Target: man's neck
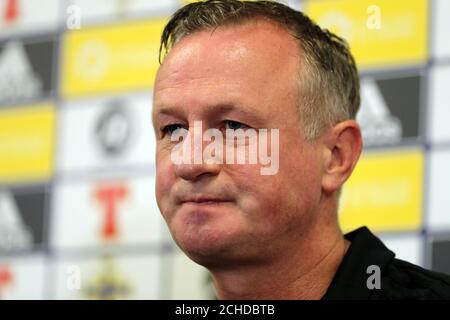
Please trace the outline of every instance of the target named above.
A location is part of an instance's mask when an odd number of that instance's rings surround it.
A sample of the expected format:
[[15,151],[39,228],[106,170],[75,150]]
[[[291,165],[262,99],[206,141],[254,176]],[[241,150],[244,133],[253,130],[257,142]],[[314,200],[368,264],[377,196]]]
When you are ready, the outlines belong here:
[[315,235],[327,235],[325,239],[314,239],[314,232],[311,239],[302,239],[295,252],[288,252],[282,257],[278,257],[269,263],[230,270],[211,271],[218,299],[320,299],[326,292],[350,244],[342,235],[341,231],[337,230],[333,234],[320,232]]

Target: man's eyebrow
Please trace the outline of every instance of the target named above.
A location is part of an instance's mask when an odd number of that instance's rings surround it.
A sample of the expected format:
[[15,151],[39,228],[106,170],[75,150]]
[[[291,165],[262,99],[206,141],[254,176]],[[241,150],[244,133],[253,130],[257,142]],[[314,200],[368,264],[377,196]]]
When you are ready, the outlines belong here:
[[[255,117],[255,112],[240,107],[235,104],[231,103],[221,103],[223,104],[210,105],[202,108],[204,114],[209,115],[220,113],[225,113],[229,112],[234,111],[241,114],[245,116]],[[162,106],[157,111],[156,115],[165,115],[182,116],[184,113],[182,108],[176,107],[166,106]]]
[[161,115],[170,115],[179,116],[183,114],[182,109],[181,109],[177,107],[163,106],[164,107],[160,107],[155,114],[156,116]]

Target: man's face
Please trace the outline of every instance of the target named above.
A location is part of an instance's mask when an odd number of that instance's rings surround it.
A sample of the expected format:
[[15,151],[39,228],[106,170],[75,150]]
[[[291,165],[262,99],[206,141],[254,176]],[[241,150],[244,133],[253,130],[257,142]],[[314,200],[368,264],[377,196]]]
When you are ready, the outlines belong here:
[[[260,260],[286,251],[307,227],[316,210],[321,194],[321,167],[318,151],[313,144],[305,142],[298,116],[298,74],[301,70],[300,52],[294,39],[284,30],[270,23],[261,21],[198,32],[186,37],[171,50],[160,69],[155,83],[153,119],[157,137],[156,166],[156,195],[158,205],[177,244],[194,260],[204,265],[212,265]],[[203,130],[215,128],[223,132],[227,129],[279,129],[279,169],[275,175],[262,175],[260,170],[263,164],[238,164],[234,163],[214,164],[175,164],[171,159],[171,153],[176,142],[171,141],[170,136],[174,129],[185,128],[192,134],[195,121],[201,121]],[[217,200],[207,202],[195,201],[207,198]]]

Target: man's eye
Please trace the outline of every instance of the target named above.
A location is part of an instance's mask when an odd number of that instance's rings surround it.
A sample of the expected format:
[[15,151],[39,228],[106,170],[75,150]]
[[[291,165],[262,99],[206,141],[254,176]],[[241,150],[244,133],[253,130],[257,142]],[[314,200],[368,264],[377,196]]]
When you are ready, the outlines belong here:
[[177,129],[181,129],[182,127],[182,125],[180,124],[172,124],[165,126],[161,128],[161,133],[162,131],[163,135],[169,135],[169,136],[173,134]]
[[240,129],[245,130],[249,128],[248,126],[237,121],[229,120],[228,119],[225,123],[225,129],[236,130]]

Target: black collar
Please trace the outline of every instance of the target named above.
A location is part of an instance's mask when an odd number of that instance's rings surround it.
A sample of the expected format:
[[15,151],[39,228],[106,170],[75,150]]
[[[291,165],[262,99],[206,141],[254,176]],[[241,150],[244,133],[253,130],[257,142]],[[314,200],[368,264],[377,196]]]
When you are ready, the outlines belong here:
[[345,238],[352,242],[329,287],[322,300],[341,299],[341,300],[350,299],[360,299],[364,300],[369,298],[373,291],[367,287],[367,280],[372,273],[367,274],[367,267],[371,265],[375,265],[380,267],[382,273],[385,268],[394,258],[395,254],[391,251],[374,235],[370,231],[367,227],[362,227],[354,231],[345,235]]

